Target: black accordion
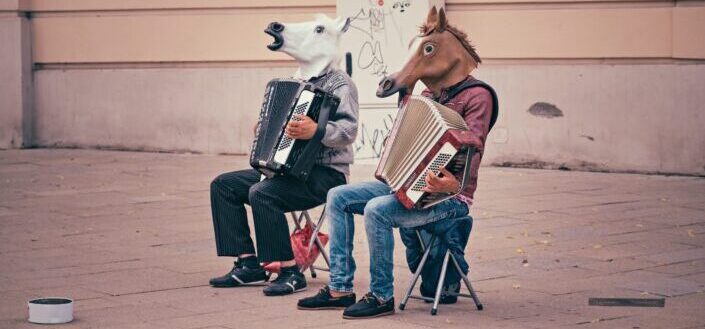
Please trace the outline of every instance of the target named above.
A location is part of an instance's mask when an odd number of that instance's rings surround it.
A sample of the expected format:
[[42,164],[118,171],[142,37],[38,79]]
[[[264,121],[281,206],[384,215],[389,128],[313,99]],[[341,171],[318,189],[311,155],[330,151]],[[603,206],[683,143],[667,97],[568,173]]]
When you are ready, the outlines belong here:
[[[250,165],[268,178],[278,175],[289,175],[305,181],[308,177],[322,146],[321,142],[327,122],[334,117],[340,101],[338,97],[304,81],[292,79],[274,79],[267,84],[260,114],[258,127],[255,134],[250,156]],[[307,115],[317,123],[317,130],[312,139],[308,140],[291,139],[285,135],[285,128],[290,120],[294,120],[293,114]]]

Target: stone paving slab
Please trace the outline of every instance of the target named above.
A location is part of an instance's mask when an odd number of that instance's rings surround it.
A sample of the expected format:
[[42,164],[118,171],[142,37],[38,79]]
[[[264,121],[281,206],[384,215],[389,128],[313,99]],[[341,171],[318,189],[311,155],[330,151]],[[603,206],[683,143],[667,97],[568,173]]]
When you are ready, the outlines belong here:
[[[69,296],[76,300],[75,322],[59,328],[143,329],[148,328],[282,328],[336,328],[356,325],[398,328],[703,328],[705,322],[705,178],[514,169],[483,167],[472,215],[476,219],[466,253],[471,265],[470,277],[486,308],[478,312],[469,300],[441,307],[438,316],[429,316],[429,305],[415,300],[393,316],[359,322],[343,320],[339,311],[309,312],[295,310],[296,299],[312,294],[327,282],[328,274],[321,271],[316,279],[309,278],[308,292],[279,298],[263,297],[260,286],[238,289],[210,289],[207,280],[230,269],[232,260],[215,257],[208,189],[211,179],[222,172],[247,168],[247,157],[54,149],[0,151],[0,312],[0,328],[44,328],[26,322],[26,300],[42,296]],[[364,295],[369,285],[369,256],[362,217],[357,219],[354,243],[358,268],[355,281],[357,295]],[[604,307],[588,306],[589,297],[666,298],[665,308]],[[406,265],[402,245],[397,236],[395,255],[395,296],[400,299],[411,276]],[[374,165],[355,165],[351,178],[353,182],[371,179]],[[310,212],[317,217],[320,208]]]

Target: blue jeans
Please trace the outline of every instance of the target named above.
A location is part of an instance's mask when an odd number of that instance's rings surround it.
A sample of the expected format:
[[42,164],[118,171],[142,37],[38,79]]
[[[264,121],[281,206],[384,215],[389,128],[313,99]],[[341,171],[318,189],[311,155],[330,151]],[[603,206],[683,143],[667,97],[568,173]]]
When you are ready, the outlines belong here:
[[394,227],[410,228],[441,220],[467,216],[468,208],[466,204],[455,199],[450,199],[425,210],[406,209],[398,200],[386,184],[376,181],[372,181],[335,187],[328,192],[326,214],[330,227],[330,255],[331,267],[329,287],[336,292],[352,292],[354,275],[356,267],[353,256],[354,214],[364,214],[370,254],[370,273],[371,277],[370,290],[378,298],[385,301],[393,297],[393,257],[394,239],[392,231]]

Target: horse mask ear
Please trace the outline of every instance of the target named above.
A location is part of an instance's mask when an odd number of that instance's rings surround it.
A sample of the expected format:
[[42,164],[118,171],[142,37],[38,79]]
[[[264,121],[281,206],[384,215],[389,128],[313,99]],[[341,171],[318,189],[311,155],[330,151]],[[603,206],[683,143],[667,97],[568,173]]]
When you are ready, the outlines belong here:
[[430,10],[427,16],[426,25],[429,26],[434,26],[437,24],[438,20],[438,12],[435,6],[435,4]]
[[351,19],[349,17],[344,19],[341,17],[340,17],[336,19],[336,25],[337,29],[342,33],[345,33],[349,28],[351,23]]
[[448,24],[446,16],[445,11],[443,8],[441,8],[438,14],[438,18],[437,27],[438,32],[443,32],[446,28]]

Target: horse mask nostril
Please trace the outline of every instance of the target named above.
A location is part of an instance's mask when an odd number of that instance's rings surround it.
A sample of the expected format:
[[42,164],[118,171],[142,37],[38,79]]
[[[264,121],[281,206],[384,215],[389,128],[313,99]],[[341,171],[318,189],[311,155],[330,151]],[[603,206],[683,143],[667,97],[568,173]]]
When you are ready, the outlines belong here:
[[383,80],[381,84],[383,90],[388,91],[392,88],[394,84],[393,80],[387,78]]
[[284,25],[278,22],[274,22],[270,24],[270,29],[275,32],[282,32],[284,29]]

